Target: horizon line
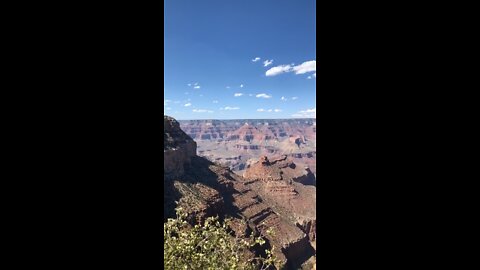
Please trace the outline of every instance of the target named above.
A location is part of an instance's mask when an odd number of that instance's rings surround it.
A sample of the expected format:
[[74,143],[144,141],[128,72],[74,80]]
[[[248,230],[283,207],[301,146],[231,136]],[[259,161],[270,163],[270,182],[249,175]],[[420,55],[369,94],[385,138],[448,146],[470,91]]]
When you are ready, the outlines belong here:
[[[174,117],[170,116],[168,117],[171,117],[178,121],[190,121],[209,120],[302,120],[307,119],[312,120],[316,120],[316,116],[315,118],[308,117],[300,118],[232,118],[224,119],[214,118],[196,119],[178,119]],[[168,115],[163,115],[166,116]]]

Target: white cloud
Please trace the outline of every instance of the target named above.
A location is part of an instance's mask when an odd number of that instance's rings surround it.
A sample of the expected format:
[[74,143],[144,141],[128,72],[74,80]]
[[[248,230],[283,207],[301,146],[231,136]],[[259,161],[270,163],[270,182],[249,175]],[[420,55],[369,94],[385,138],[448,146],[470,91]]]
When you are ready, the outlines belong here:
[[218,100],[213,100],[212,102],[216,104],[218,103]]
[[273,96],[263,93],[261,94],[257,94],[256,97],[259,98],[266,98],[267,99],[272,97]]
[[281,65],[279,66],[273,67],[266,71],[266,76],[275,76],[284,73],[292,71],[292,66],[288,65]]
[[166,107],[165,110],[167,110],[167,111],[172,109],[170,108],[172,107]]
[[254,58],[256,59],[252,59],[252,62],[256,62],[260,60],[262,58],[258,57]]
[[[280,74],[294,71],[296,75],[297,74],[304,74],[308,72],[316,72],[316,66],[316,60],[310,60],[312,61],[307,61],[299,65],[295,66],[293,62],[291,65],[281,65],[274,67],[270,68],[266,73],[266,76],[275,76]],[[314,76],[316,77],[316,73],[315,74]]]
[[271,60],[267,60],[263,62],[264,66],[265,67],[266,67],[272,64],[273,63],[273,59]]
[[316,78],[316,73],[314,73],[313,76],[314,77]]
[[201,87],[197,85],[198,86],[194,86],[194,89],[200,89]]
[[266,111],[262,108],[257,109],[258,112],[262,112]]
[[290,99],[294,100],[298,99],[298,97],[293,97]]
[[292,115],[293,117],[306,118],[316,118],[316,108],[312,108],[314,109],[309,109],[301,111]]
[[168,105],[167,104],[171,102],[171,100],[164,100],[164,106]]
[[243,88],[245,86],[242,84],[241,83],[240,88]]
[[297,66],[294,66],[293,68],[293,72],[294,70],[296,74],[303,74],[309,72],[315,72],[316,70],[316,60],[311,60],[313,61],[307,61]]
[[240,108],[238,107],[231,107],[227,106],[221,109],[226,110],[237,110]]
[[234,95],[235,97],[239,97],[245,95],[242,93],[235,93]]
[[188,86],[191,86],[191,83],[189,83]]
[[282,101],[287,101],[288,99],[283,96],[281,98]]
[[307,79],[312,79],[312,76],[308,76]]
[[197,81],[196,83],[194,83],[195,86],[199,84]]
[[274,109],[275,112],[281,112],[283,110],[279,109]]
[[272,112],[272,109],[269,109],[268,112]]
[[187,103],[183,105],[186,107],[188,107],[192,105],[191,103]]
[[192,112],[199,113],[203,113],[207,112],[209,113],[213,113],[213,111],[204,109],[193,109]]

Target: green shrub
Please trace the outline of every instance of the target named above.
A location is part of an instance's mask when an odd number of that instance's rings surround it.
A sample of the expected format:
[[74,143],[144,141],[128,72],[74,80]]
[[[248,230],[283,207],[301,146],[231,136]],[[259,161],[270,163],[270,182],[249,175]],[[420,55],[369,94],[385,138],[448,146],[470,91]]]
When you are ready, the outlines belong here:
[[210,217],[202,224],[191,226],[186,220],[187,215],[180,207],[177,211],[177,218],[168,220],[164,225],[164,268],[173,270],[182,269],[245,269],[266,269],[274,265],[275,259],[272,254],[271,250],[266,249],[266,258],[257,257],[247,260],[242,258],[242,252],[257,245],[261,246],[265,244],[265,240],[261,237],[251,237],[247,239],[240,239],[229,234],[229,225],[230,220],[220,223],[218,218]]

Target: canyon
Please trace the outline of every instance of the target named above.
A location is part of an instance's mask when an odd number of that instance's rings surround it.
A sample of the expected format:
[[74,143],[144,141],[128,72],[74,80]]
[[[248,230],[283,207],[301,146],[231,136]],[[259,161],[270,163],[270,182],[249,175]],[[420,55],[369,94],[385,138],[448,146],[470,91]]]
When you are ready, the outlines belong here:
[[286,155],[294,161],[297,166],[303,167],[312,173],[316,176],[316,119],[307,118],[309,119],[265,119],[243,120],[182,120],[178,121],[182,130],[196,142],[198,147],[197,154],[211,161],[227,166],[237,174],[242,175],[246,169],[249,163],[257,161],[259,157],[263,155],[267,156]]
[[[274,247],[274,254],[280,261],[276,269],[297,269],[309,263],[311,270],[316,259],[316,171],[310,167],[315,161],[315,120],[268,120],[215,121],[209,120],[187,121],[179,121],[164,115],[164,220],[175,215],[174,211],[175,207],[181,207],[189,213],[189,220],[193,223],[204,221],[207,216],[233,217],[230,227],[237,237],[247,237],[251,234],[265,236],[268,246]],[[273,236],[266,233],[268,229],[273,231]]]

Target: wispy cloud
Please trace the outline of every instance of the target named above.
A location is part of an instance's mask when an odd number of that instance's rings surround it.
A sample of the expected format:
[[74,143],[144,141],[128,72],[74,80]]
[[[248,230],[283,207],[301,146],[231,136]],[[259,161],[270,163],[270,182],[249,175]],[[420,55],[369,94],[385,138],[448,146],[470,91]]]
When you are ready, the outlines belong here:
[[167,104],[171,102],[171,100],[164,100],[164,106],[168,105]]
[[270,109],[266,110],[268,109],[259,108],[258,110],[257,108],[257,112],[280,112],[283,110],[279,109]]
[[245,95],[242,93],[236,93],[235,92],[234,97],[239,97]]
[[316,108],[312,108],[314,109],[309,109],[301,111],[298,112],[292,115],[292,117],[307,118],[316,118]]
[[273,63],[273,59],[271,60],[267,60],[263,62],[264,66],[265,67],[266,67],[272,64]]
[[166,107],[165,110],[167,110],[167,111],[172,109],[170,108],[172,107]]
[[192,112],[199,113],[207,113],[205,112],[209,113],[213,113],[213,112],[212,110],[200,109],[193,109]]
[[292,68],[290,65],[282,65],[274,67],[273,67],[266,71],[266,76],[275,76],[284,73],[289,72],[293,69]]
[[298,97],[293,97],[290,99],[294,100],[298,99]]
[[249,96],[253,96],[253,94],[249,94]]
[[288,99],[283,96],[281,98],[282,101],[287,101]]
[[316,78],[316,73],[314,73],[313,76],[314,77]]
[[227,106],[223,108],[219,108],[222,110],[237,110],[240,108],[238,107],[233,107]]
[[255,57],[257,58],[252,59],[252,62],[256,62],[260,60],[262,58],[258,57]]
[[230,89],[230,86],[226,86],[227,89]]
[[245,86],[242,84],[241,83],[240,88],[243,88]]
[[191,103],[187,103],[183,105],[186,107],[188,107],[192,105]]
[[218,102],[218,100],[213,100],[212,102],[215,104],[219,103]]
[[200,89],[201,88],[198,82],[194,82],[196,83],[191,84],[193,83],[186,84],[190,87],[192,87],[192,85],[194,89]]
[[259,94],[257,94],[256,97],[259,98],[266,98],[267,99],[272,97],[273,96],[263,93]]

